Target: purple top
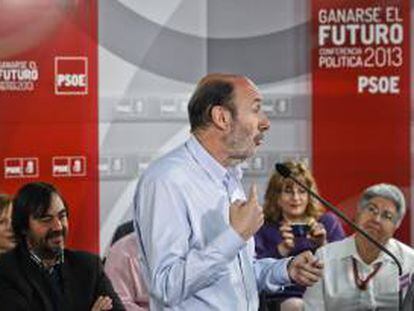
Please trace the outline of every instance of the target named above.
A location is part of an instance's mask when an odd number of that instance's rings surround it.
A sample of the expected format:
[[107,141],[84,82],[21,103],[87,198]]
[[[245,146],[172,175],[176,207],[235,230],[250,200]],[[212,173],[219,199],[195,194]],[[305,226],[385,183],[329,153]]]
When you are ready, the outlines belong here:
[[[255,244],[256,256],[258,259],[267,257],[280,258],[284,258],[279,253],[276,246],[282,242],[282,240],[279,229],[280,222],[276,223],[272,223],[266,222],[255,235]],[[329,243],[335,241],[342,240],[345,236],[345,234],[341,223],[335,215],[329,212],[322,215],[318,221],[323,224],[327,233],[327,242]],[[288,256],[294,256],[304,251],[308,250],[315,251],[318,247],[314,242],[304,237],[295,238],[295,247]],[[293,286],[285,287],[282,292],[278,292],[275,296],[287,297],[294,296],[302,296],[305,288],[294,284]]]

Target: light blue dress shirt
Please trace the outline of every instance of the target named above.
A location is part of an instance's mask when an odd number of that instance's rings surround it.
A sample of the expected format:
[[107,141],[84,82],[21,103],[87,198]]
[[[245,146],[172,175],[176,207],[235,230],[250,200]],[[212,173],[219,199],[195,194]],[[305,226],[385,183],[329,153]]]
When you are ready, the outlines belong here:
[[254,239],[252,238],[246,243],[229,224],[229,204],[237,199],[246,199],[241,183],[241,169],[234,167],[227,169],[219,164],[203,147],[195,137],[191,137],[186,143],[150,165],[140,178],[134,199],[135,211],[134,220],[141,251],[140,262],[150,295],[150,310],[251,310],[258,311],[258,290],[275,291],[290,282],[287,272],[287,259],[276,260],[270,258],[254,260]]

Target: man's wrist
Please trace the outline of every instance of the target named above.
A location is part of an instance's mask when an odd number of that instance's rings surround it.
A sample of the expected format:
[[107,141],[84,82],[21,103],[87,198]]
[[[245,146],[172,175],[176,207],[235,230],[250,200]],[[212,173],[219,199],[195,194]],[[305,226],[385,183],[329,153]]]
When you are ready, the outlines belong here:
[[295,283],[295,282],[292,278],[290,274],[290,269],[291,265],[293,262],[295,258],[293,255],[292,257],[288,258],[288,261],[286,265],[287,274],[291,282],[291,283]]

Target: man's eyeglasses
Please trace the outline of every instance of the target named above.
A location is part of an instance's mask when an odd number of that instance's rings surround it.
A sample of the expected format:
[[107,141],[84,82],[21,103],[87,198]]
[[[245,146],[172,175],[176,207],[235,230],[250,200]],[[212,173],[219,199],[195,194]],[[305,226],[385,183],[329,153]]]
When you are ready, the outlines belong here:
[[396,215],[390,211],[387,210],[381,211],[380,210],[376,205],[372,203],[369,203],[362,208],[367,211],[372,215],[374,216],[378,216],[379,215],[381,220],[391,222],[395,224],[397,223],[397,215]]

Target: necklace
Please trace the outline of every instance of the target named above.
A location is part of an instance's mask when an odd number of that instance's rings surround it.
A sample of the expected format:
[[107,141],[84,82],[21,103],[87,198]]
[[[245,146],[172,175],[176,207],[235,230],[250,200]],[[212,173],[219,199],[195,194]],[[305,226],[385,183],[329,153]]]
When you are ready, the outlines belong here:
[[382,262],[377,263],[374,265],[374,269],[370,274],[369,273],[365,279],[363,279],[359,276],[359,274],[357,266],[357,261],[353,256],[352,258],[353,268],[354,280],[356,285],[359,289],[364,291],[367,290],[367,286],[369,281],[377,274],[382,265]]

